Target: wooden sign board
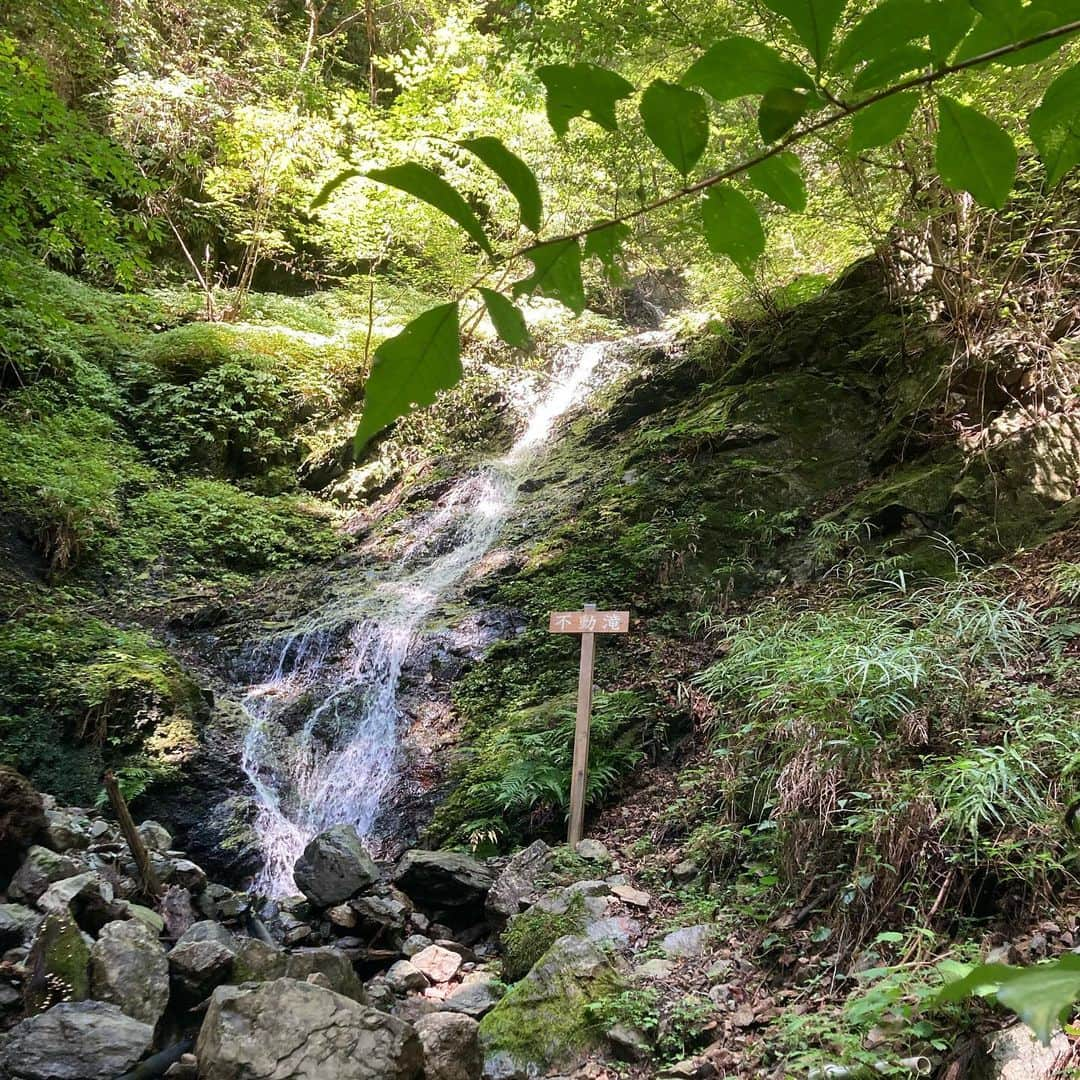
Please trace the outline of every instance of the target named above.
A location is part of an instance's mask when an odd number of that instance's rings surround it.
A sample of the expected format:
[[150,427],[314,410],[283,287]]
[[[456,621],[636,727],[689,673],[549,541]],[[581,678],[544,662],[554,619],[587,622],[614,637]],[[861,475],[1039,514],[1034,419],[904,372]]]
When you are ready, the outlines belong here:
[[549,631],[553,633],[579,634],[582,638],[572,771],[568,842],[572,847],[583,838],[585,798],[588,765],[595,639],[595,634],[614,633],[627,633],[629,629],[629,611],[598,611],[595,605],[589,604],[582,611],[554,612],[549,615]]
[[629,629],[629,611],[597,611],[585,610],[572,612],[552,612],[549,618],[549,631],[553,633],[627,633]]

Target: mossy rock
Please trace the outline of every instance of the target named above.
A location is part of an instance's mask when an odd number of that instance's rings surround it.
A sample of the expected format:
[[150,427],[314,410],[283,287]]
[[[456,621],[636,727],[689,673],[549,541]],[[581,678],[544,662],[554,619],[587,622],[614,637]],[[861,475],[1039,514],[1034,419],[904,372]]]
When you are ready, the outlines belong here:
[[68,914],[51,914],[45,919],[34,940],[26,963],[30,973],[25,990],[25,1006],[29,1013],[41,1012],[60,1002],[82,1001],[89,997],[89,975],[90,951],[78,926]]
[[502,977],[505,982],[512,983],[524,978],[557,940],[565,936],[579,934],[584,930],[586,918],[583,895],[577,894],[564,912],[551,912],[535,906],[511,918],[501,937],[503,951],[502,964]]
[[603,1034],[589,1013],[588,1004],[623,989],[623,963],[601,945],[584,938],[565,936],[554,942],[523,980],[517,983],[480,1023],[480,1042],[489,1067],[503,1063],[530,1074],[543,1073],[552,1066],[570,1070],[603,1041]]

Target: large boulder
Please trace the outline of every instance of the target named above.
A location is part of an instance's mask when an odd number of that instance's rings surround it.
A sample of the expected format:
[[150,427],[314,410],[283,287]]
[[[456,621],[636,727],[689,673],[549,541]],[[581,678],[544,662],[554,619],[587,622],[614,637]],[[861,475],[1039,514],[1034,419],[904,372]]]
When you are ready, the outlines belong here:
[[150,1048],[153,1036],[153,1027],[123,1013],[115,1004],[93,1001],[59,1004],[48,1011],[24,1020],[12,1030],[0,1048],[0,1075],[13,1080],[110,1080],[127,1072]]
[[394,887],[384,887],[374,895],[363,896],[353,900],[347,909],[352,913],[353,921],[351,925],[370,946],[399,948],[407,935],[407,924],[412,911],[412,905],[404,893]]
[[33,845],[28,851],[24,860],[9,884],[8,893],[10,899],[26,903],[36,903],[52,883],[77,875],[85,868],[78,860],[68,855],[60,854],[40,845]]
[[610,950],[586,938],[567,936],[558,939],[532,968],[480,1022],[480,1038],[487,1071],[494,1075],[542,1075],[551,1065],[570,1070],[598,1045],[603,1037],[587,1007],[599,998],[623,989],[622,962]]
[[233,965],[233,979],[237,982],[257,982],[274,980],[285,975],[287,955],[283,950],[255,938],[240,938],[238,942],[237,952]]
[[202,1001],[214,988],[231,978],[236,952],[217,941],[202,940],[176,944],[168,954],[171,983],[179,997],[189,1002]]
[[295,865],[293,873],[296,885],[310,902],[320,908],[330,907],[352,897],[376,883],[379,877],[378,868],[365,848],[353,826],[344,824],[335,826],[312,839]]
[[485,906],[489,917],[496,926],[503,926],[508,919],[522,911],[540,898],[541,890],[537,883],[539,878],[551,869],[552,861],[551,848],[540,839],[526,848],[512,856],[494,882],[487,896]]
[[413,1080],[421,1074],[423,1060],[421,1044],[412,1026],[312,983],[281,979],[266,983],[219,987],[214,993],[195,1047],[202,1080],[282,1080],[287,1077],[315,1080]]
[[211,920],[202,920],[191,925],[176,942],[177,946],[198,942],[215,942],[235,953],[239,950],[238,940],[234,934],[221,924]]
[[425,1080],[481,1080],[483,1061],[479,1043],[477,1021],[465,1015],[446,1012],[436,1012],[418,1019],[415,1026],[423,1047]]
[[166,1009],[169,997],[169,963],[164,949],[154,932],[138,919],[108,923],[90,950],[90,992],[95,999],[116,1004],[125,1014],[154,1027]]
[[442,1001],[441,1008],[446,1011],[461,1013],[478,1020],[492,1010],[506,992],[505,986],[499,981],[487,976],[482,976],[465,982]]
[[394,881],[417,905],[428,910],[458,911],[464,914],[482,910],[484,901],[493,884],[494,874],[489,868],[461,852],[411,850],[405,854],[395,870]]

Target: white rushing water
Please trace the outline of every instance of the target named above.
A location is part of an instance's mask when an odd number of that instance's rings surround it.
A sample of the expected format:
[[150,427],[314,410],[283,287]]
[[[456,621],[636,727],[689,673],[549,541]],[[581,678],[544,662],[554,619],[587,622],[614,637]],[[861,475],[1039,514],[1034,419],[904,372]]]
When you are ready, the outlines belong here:
[[266,678],[249,688],[244,703],[252,719],[243,749],[243,767],[254,788],[258,809],[255,827],[265,860],[255,888],[274,896],[295,893],[291,869],[310,838],[335,823],[353,823],[362,837],[370,836],[397,770],[400,716],[396,698],[403,664],[437,605],[491,547],[512,510],[529,465],[546,442],[556,419],[581,398],[605,351],[605,342],[565,348],[545,390],[525,406],[525,429],[507,454],[460,478],[435,507],[407,522],[411,539],[397,561],[372,578],[359,581],[302,622],[281,642]]

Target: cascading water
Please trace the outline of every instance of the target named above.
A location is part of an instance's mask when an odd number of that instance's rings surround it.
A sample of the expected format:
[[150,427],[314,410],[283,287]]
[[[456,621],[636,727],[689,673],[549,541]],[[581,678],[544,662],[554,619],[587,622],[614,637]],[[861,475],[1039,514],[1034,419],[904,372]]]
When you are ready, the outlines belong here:
[[565,348],[557,361],[551,383],[526,412],[525,429],[508,453],[460,479],[435,508],[408,522],[412,538],[396,562],[372,579],[355,582],[330,604],[308,616],[279,646],[267,679],[249,688],[244,702],[252,720],[244,743],[242,765],[254,788],[258,811],[254,825],[265,860],[255,887],[273,896],[295,892],[291,869],[309,840],[324,828],[343,822],[353,823],[362,837],[371,835],[385,795],[396,775],[399,744],[397,694],[402,668],[426,621],[441,600],[489,550],[509,516],[528,465],[548,438],[553,422],[578,400],[606,351],[607,342]]

